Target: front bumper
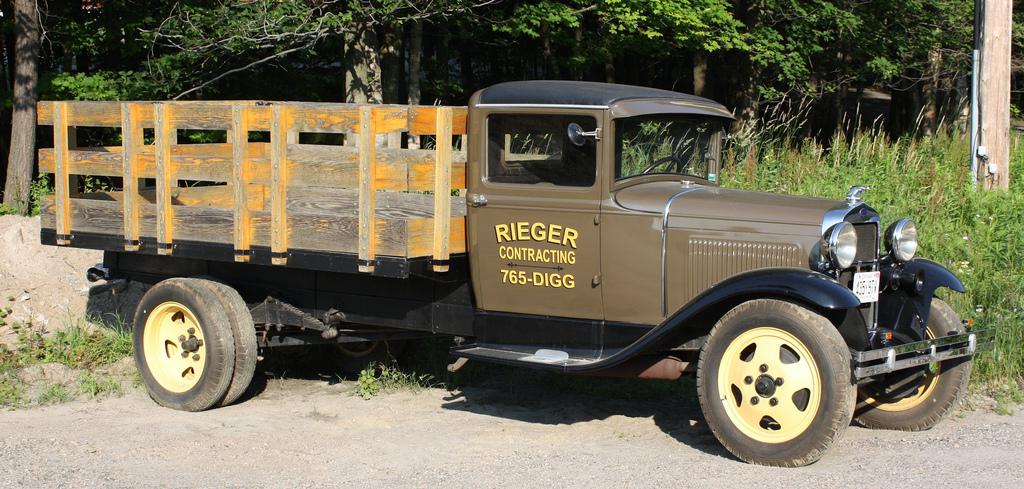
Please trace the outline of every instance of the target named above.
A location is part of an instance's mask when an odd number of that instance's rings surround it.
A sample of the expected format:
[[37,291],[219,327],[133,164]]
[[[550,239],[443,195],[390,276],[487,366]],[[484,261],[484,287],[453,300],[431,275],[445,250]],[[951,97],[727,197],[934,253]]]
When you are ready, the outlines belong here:
[[853,372],[856,380],[936,362],[974,355],[977,351],[991,347],[994,340],[994,329],[985,329],[966,333],[859,352],[853,352]]

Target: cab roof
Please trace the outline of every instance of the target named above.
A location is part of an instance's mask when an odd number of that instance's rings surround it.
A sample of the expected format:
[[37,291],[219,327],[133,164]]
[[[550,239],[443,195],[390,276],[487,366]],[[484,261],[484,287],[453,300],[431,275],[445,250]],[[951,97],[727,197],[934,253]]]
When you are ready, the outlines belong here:
[[732,118],[732,114],[722,105],[709,99],[688,94],[653,88],[608,83],[577,81],[533,80],[500,83],[482,90],[473,98],[476,106],[490,106],[588,108],[610,109],[615,117],[621,117],[657,113],[687,113]]

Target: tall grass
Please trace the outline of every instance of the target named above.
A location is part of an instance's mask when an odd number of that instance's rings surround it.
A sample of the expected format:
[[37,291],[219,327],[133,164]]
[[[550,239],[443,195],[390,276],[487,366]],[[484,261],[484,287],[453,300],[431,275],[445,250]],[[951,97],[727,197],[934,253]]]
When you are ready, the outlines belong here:
[[967,137],[942,130],[935,136],[892,140],[879,131],[861,131],[850,137],[838,136],[830,142],[828,149],[812,140],[795,140],[800,116],[781,116],[766,125],[737,133],[725,156],[722,185],[762,191],[842,198],[851,185],[869,185],[871,189],[863,198],[882,214],[883,226],[901,217],[912,217],[917,222],[920,236],[919,255],[944,264],[961,278],[968,292],[962,295],[948,291],[939,292],[964,318],[975,318],[976,327],[997,329],[995,350],[979,357],[974,374],[985,382],[1024,380],[1024,142],[1017,135],[1012,139],[1010,192],[988,192],[975,190],[970,182]]

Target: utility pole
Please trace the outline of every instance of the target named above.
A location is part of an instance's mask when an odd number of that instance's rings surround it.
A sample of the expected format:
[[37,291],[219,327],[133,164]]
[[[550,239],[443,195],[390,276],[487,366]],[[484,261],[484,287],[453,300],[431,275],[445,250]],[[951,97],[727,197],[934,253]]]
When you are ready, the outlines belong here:
[[979,92],[980,138],[975,156],[977,160],[977,178],[986,190],[996,189],[1007,190],[1009,186],[1010,77],[1012,9],[1012,0],[983,0],[979,2],[980,12],[976,10],[976,16],[980,16],[980,32],[976,36],[980,44],[980,81]]

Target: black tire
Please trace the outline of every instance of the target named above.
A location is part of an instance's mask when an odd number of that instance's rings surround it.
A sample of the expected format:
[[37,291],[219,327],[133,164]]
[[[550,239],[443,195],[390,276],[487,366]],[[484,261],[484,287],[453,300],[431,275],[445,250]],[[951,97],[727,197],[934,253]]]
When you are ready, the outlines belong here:
[[228,389],[223,399],[219,402],[217,406],[227,406],[237,401],[246,391],[250,385],[255,372],[258,356],[258,348],[254,323],[249,308],[238,292],[230,286],[214,280],[199,280],[198,283],[208,288],[213,296],[217,299],[227,316],[234,340],[235,357],[232,378]]
[[[853,413],[856,394],[851,375],[849,349],[833,324],[819,314],[797,305],[779,300],[760,299],[742,303],[724,315],[712,329],[700,355],[697,373],[697,390],[702,411],[712,432],[727,450],[741,460],[760,465],[792,467],[807,465],[818,460],[849,426]],[[788,382],[778,381],[790,372],[802,374]]]
[[[186,278],[171,278],[157,284],[145,293],[135,313],[133,330],[134,356],[143,383],[152,399],[162,406],[184,411],[201,411],[216,406],[224,397],[232,380],[235,352],[233,334],[227,314],[219,302],[202,280]],[[180,345],[170,332],[164,338],[156,334],[162,332],[159,318],[163,317],[175,323],[180,321],[183,326],[191,323],[184,310],[195,319],[195,336],[204,340],[192,353]],[[178,351],[188,354],[181,357],[183,362],[199,354],[195,366],[202,369],[198,374],[193,370],[194,377],[181,385],[168,381],[176,375],[177,370],[169,367],[172,358],[178,358]],[[187,368],[180,375],[185,379]],[[147,355],[153,362],[152,366],[147,359]],[[193,334],[182,331],[180,335]]]
[[400,340],[382,341],[371,342],[345,343],[337,343],[331,348],[329,353],[336,369],[346,375],[356,375],[370,365],[376,363],[385,363],[398,360],[405,348],[407,342]]
[[[899,377],[891,375],[860,389],[855,421],[866,428],[908,431],[921,431],[931,429],[958,406],[966,393],[972,362],[969,358],[959,358],[931,365],[918,382],[918,387],[909,396],[894,398],[883,395],[884,389]],[[933,298],[927,327],[930,337],[942,337],[951,333],[960,334],[964,332],[960,318],[948,304],[937,298]]]

